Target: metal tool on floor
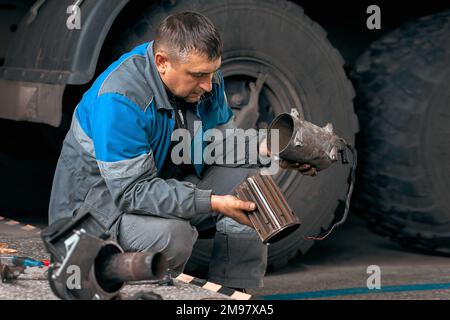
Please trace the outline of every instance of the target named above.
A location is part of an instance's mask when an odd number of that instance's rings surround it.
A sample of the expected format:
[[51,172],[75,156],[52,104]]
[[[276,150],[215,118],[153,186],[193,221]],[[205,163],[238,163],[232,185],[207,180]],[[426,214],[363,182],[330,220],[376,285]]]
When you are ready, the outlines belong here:
[[0,263],[13,266],[32,267],[42,267],[50,265],[48,264],[50,263],[46,260],[38,260],[28,257],[19,256],[15,255],[0,255]]
[[18,256],[16,255],[2,254],[0,257],[0,277],[2,282],[7,282],[13,280],[43,279],[43,274],[47,272],[48,261],[44,260],[40,261],[29,257]]
[[18,279],[19,276],[24,272],[25,268],[23,267],[16,266],[12,266],[5,264],[0,263],[0,281],[3,283],[14,280]]

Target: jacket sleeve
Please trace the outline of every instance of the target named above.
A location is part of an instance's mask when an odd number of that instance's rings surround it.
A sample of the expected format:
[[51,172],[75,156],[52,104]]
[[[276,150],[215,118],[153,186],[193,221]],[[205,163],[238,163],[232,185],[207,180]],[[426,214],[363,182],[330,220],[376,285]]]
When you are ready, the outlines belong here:
[[190,219],[196,215],[211,212],[211,190],[199,190],[194,184],[173,179],[165,180],[157,177],[157,170],[153,155],[153,151],[150,147],[150,132],[157,129],[146,130],[146,125],[150,121],[149,114],[125,97],[117,94],[104,94],[97,98],[97,103],[92,113],[91,129],[96,159],[102,176],[117,207],[125,213],[143,214],[167,217],[176,217],[184,219]]

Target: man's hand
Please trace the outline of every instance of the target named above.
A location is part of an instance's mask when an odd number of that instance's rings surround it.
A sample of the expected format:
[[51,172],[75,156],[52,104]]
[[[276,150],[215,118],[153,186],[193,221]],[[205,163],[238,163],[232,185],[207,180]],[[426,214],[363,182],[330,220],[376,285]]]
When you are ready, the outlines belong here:
[[292,162],[284,160],[280,160],[279,164],[281,168],[286,169],[292,169],[297,170],[304,175],[311,176],[316,176],[317,172],[316,168],[307,163],[299,164],[301,163]]
[[211,204],[213,211],[221,213],[226,216],[231,218],[240,223],[248,226],[253,228],[253,226],[245,211],[254,211],[256,207],[254,203],[247,201],[243,201],[234,196],[230,195],[219,196],[217,195],[211,195]]

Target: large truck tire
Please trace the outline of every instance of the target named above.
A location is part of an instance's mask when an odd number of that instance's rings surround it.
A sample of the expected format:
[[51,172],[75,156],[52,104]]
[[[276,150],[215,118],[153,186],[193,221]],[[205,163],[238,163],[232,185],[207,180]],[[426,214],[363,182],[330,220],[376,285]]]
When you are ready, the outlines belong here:
[[358,59],[353,75],[357,92],[357,111],[361,128],[357,138],[357,145],[359,152],[360,166],[355,206],[375,232],[392,238],[403,246],[435,252],[450,253],[450,110],[449,106],[450,96],[450,11],[439,14],[425,17],[398,29],[377,41]]
[[[287,112],[294,108],[308,120],[321,126],[331,121],[337,133],[349,142],[353,142],[358,125],[357,119],[353,109],[354,92],[351,83],[347,78],[343,68],[344,61],[339,54],[330,44],[323,29],[307,17],[299,6],[287,1],[207,0],[203,1],[178,1],[172,6],[155,6],[145,12],[142,18],[124,34],[117,49],[116,56],[143,42],[153,39],[155,30],[160,21],[171,13],[187,10],[197,11],[209,17],[220,31],[224,45],[221,71],[225,78],[227,95],[230,105],[237,111],[248,102],[248,81],[255,81],[260,72],[268,74],[260,99],[260,116],[257,127],[264,128],[278,113]],[[341,216],[348,186],[349,167],[336,165],[326,171],[322,172],[316,177],[306,177],[296,172],[284,171],[276,175],[276,180],[302,223],[298,231],[281,241],[269,247],[269,271],[286,265],[289,260],[300,254],[305,254],[314,242],[305,240],[303,236],[317,236],[326,230],[335,218],[335,213]],[[199,239],[186,269],[192,272],[207,267],[212,247],[212,239]]]

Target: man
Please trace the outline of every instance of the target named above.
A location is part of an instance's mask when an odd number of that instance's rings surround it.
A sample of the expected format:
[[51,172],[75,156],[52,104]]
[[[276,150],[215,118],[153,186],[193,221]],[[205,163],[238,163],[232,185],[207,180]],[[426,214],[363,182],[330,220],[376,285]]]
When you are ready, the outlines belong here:
[[235,186],[247,176],[255,172],[251,167],[220,167],[205,169],[203,163],[186,163],[176,167],[171,160],[171,137],[175,128],[184,128],[196,136],[194,121],[202,121],[202,132],[212,128],[233,128],[233,114],[226,101],[223,79],[218,71],[221,64],[222,44],[218,33],[211,21],[198,13],[186,12],[169,16],[160,24],[154,42],[142,44],[123,56],[104,71],[85,94],[75,110],[71,127],[66,137],[55,174],[49,210],[50,223],[61,218],[75,216],[79,210],[88,210],[109,229],[125,251],[161,251],[166,254],[171,269],[182,273],[198,235],[198,231],[216,226],[213,252],[208,279],[230,287],[261,287],[267,261],[267,249],[258,238],[245,212],[254,210],[254,203],[242,201],[231,195]]

